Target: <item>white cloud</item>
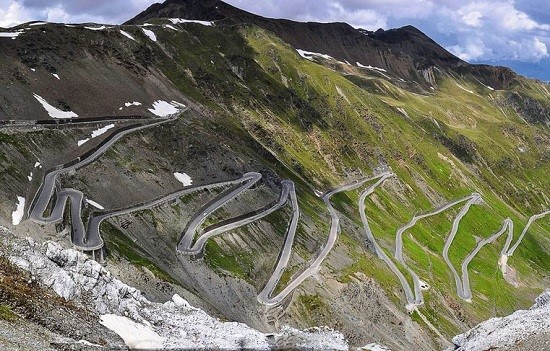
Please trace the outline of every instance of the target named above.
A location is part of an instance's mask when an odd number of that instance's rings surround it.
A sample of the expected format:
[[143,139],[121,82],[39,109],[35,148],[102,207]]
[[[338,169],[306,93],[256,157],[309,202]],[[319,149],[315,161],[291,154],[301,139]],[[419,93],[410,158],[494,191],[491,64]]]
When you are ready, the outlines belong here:
[[467,40],[464,44],[450,46],[446,48],[449,51],[463,60],[468,61],[472,61],[483,57],[489,54],[491,50],[487,48],[481,38],[474,38]]
[[461,17],[463,22],[468,25],[474,27],[479,27],[481,24],[481,20],[484,16],[478,11],[472,11],[465,14]]
[[32,18],[32,14],[30,13],[16,1],[8,0],[0,0],[0,27],[8,28],[16,25],[22,22],[30,21]]
[[329,18],[328,16],[329,21],[334,21],[345,22],[355,27],[359,27],[370,30],[375,30],[381,28],[387,28],[386,18],[373,10],[363,9],[355,11],[349,11],[340,4],[335,2],[330,5],[328,12]]

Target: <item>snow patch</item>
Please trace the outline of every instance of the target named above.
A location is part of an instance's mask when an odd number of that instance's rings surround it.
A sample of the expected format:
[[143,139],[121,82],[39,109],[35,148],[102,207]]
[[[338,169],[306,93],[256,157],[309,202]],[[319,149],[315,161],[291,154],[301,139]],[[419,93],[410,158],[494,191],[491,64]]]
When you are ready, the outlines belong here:
[[101,210],[105,210],[103,209],[105,208],[96,202],[90,199],[86,199],[86,202],[91,205]]
[[31,180],[32,182],[33,176],[33,172],[30,172],[29,176],[27,176],[27,177],[30,183]]
[[35,26],[44,25],[48,23],[46,22],[36,22],[28,24],[30,26]]
[[17,39],[15,38],[24,32],[0,32],[0,38],[4,37],[6,38]]
[[360,348],[359,350],[376,351],[390,351],[392,350],[384,346],[374,343],[370,343]]
[[123,105],[125,105],[125,107],[135,106],[139,106],[143,104],[140,102],[135,101],[133,102],[127,102]]
[[164,339],[155,332],[148,326],[144,324],[135,322],[129,318],[112,314],[108,314],[100,316],[100,323],[120,336],[128,347],[132,349],[162,349],[163,347]]
[[55,118],[62,119],[69,118],[78,117],[78,115],[72,111],[63,111],[59,109],[56,108],[48,103],[45,99],[40,96],[36,94],[32,95],[41,103],[44,108],[48,113],[50,117]]
[[92,132],[90,138],[88,138],[81,140],[78,141],[77,144],[79,146],[83,145],[85,143],[91,139],[92,139],[103,134],[109,130],[109,129],[114,128],[115,125],[114,124],[110,124],[96,130]]
[[372,70],[376,70],[382,72],[388,72],[385,69],[369,65],[364,65],[358,62],[356,62],[357,66],[361,68],[371,69]]
[[60,80],[60,78],[58,74],[52,73],[53,76],[59,80]]
[[130,39],[134,41],[136,41],[134,37],[132,35],[125,31],[121,30],[119,30],[121,34]]
[[152,104],[152,108],[147,109],[152,113],[160,117],[164,117],[178,113],[181,109],[186,107],[185,105],[175,101],[168,102],[163,100],[157,100]]
[[41,164],[38,160],[36,163],[35,161],[34,168],[40,167],[38,168],[42,168]]
[[85,26],[84,28],[91,30],[97,31],[99,30],[103,30],[107,28],[106,26],[102,25],[99,27],[91,27]]
[[207,26],[212,26],[214,23],[211,21],[190,20],[186,19],[178,18],[169,18],[170,21],[174,24],[191,23],[195,23]]
[[143,28],[142,29],[142,30],[147,37],[149,37],[149,39],[155,42],[157,41],[157,39],[155,33],[153,31]]
[[107,131],[115,126],[114,124],[109,124],[92,132],[91,137],[94,138],[103,134]]
[[191,177],[185,173],[176,172],[172,174],[175,175],[173,176],[185,186],[189,186],[192,185],[192,181],[193,182]]
[[178,31],[176,28],[171,25],[167,24],[166,26],[165,24],[165,27],[175,31]]
[[18,203],[17,204],[16,210],[12,212],[12,223],[14,226],[19,224],[23,218],[24,212],[25,202],[25,198],[21,196],[17,196]]
[[315,56],[320,57],[326,59],[332,59],[334,58],[326,54],[324,54],[297,49],[295,50],[299,53],[299,55],[306,59],[311,60],[313,60],[314,55]]

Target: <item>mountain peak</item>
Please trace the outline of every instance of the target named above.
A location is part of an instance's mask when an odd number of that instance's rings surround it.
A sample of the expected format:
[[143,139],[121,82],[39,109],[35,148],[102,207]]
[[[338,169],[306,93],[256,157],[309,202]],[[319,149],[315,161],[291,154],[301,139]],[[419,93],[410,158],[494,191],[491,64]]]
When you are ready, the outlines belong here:
[[343,62],[350,62],[354,64],[378,67],[386,70],[390,70],[401,77],[424,84],[426,83],[420,71],[430,67],[451,68],[461,66],[464,62],[446,50],[415,27],[410,25],[397,29],[370,31],[355,28],[345,23],[296,22],[291,20],[266,18],[237,8],[218,0],[168,0],[163,3],[154,5],[125,23],[128,24],[142,24],[153,18],[179,18],[210,21],[228,20],[234,23],[252,24],[272,32],[294,48],[328,55]]

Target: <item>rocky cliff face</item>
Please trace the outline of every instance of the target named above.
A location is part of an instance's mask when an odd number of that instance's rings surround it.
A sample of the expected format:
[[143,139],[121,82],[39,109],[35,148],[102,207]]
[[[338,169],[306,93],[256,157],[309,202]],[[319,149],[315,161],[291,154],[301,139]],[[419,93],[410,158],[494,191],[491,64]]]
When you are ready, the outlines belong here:
[[547,349],[550,345],[550,291],[546,291],[537,298],[534,305],[528,310],[519,310],[508,316],[500,318],[493,318],[487,321],[481,323],[466,333],[457,336],[452,339],[454,346],[448,350],[467,351],[477,351],[497,349],[500,350],[522,350],[529,351],[542,350]]
[[[177,349],[194,349],[213,348],[236,349],[243,348],[261,350],[274,348],[326,349],[339,350],[349,349],[342,334],[323,328],[314,328],[302,331],[284,326],[279,333],[265,334],[240,323],[223,322],[192,306],[178,295],[174,295],[170,301],[163,303],[154,303],[143,297],[140,291],[125,284],[112,276],[110,272],[86,255],[71,249],[65,249],[53,242],[39,243],[29,238],[25,240],[16,239],[5,229],[0,229],[2,242],[1,250],[10,263],[30,274],[32,284],[47,290],[51,290],[61,298],[57,304],[67,301],[92,314],[95,322],[80,325],[73,320],[74,333],[95,334],[94,329],[100,330],[104,329],[100,324],[105,324],[119,334],[129,347],[141,348],[145,347]],[[148,336],[133,335],[138,331]],[[96,344],[100,349],[103,345]]]
[[220,1],[170,0],[160,4],[152,5],[146,10],[130,20],[125,24],[142,24],[153,18],[180,18],[196,20],[219,21],[224,21],[253,24],[272,32],[295,48],[329,55],[341,61],[346,61],[354,64],[359,63],[392,71],[402,77],[422,82],[421,77],[417,72],[432,66],[447,68],[457,67],[466,64],[462,61],[448,52],[416,28],[409,26],[387,31],[381,30],[372,32],[356,29],[345,23],[316,23],[312,22],[304,23],[282,19],[274,19],[258,16],[239,9]]

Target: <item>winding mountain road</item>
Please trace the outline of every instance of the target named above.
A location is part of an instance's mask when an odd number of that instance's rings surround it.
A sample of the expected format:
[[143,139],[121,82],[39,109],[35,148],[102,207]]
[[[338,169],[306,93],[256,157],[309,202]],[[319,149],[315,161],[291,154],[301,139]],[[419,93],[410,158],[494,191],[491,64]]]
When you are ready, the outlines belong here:
[[[259,220],[283,207],[289,200],[292,207],[292,216],[287,229],[284,243],[271,276],[257,298],[260,303],[270,306],[279,304],[287,297],[306,279],[316,274],[335,244],[339,233],[339,214],[330,202],[331,197],[340,192],[356,189],[369,181],[376,180],[374,184],[366,188],[360,195],[358,206],[366,237],[373,245],[376,255],[385,262],[401,283],[407,302],[407,309],[412,310],[423,303],[422,285],[418,276],[407,264],[403,255],[403,233],[412,227],[421,219],[438,214],[462,202],[467,201],[454,220],[443,249],[442,255],[454,278],[459,297],[470,301],[472,297],[468,272],[468,265],[484,246],[496,240],[508,229],[506,243],[501,252],[504,270],[506,265],[506,259],[514,253],[533,222],[550,214],[550,210],[531,216],[515,244],[512,246],[513,234],[513,222],[509,219],[505,220],[501,229],[493,235],[478,242],[476,246],[463,261],[461,266],[462,280],[449,259],[449,251],[456,235],[461,220],[467,213],[472,205],[482,200],[480,194],[474,192],[469,196],[449,203],[431,212],[415,216],[406,224],[397,230],[396,235],[395,259],[406,269],[413,279],[414,291],[399,268],[378,244],[370,228],[365,209],[365,200],[388,178],[395,175],[391,172],[385,172],[369,178],[363,178],[341,186],[326,193],[322,197],[331,217],[331,223],[326,243],[322,246],[316,258],[298,275],[291,280],[276,296],[272,296],[289,262],[300,215],[294,183],[288,179],[281,182],[281,190],[278,200],[262,208],[206,228],[204,233],[201,228],[206,218],[261,180],[262,174],[255,172],[250,172],[237,179],[182,189],[148,202],[117,210],[98,214],[94,212],[86,227],[82,220],[82,204],[86,195],[75,189],[61,187],[60,175],[84,167],[97,159],[115,143],[127,134],[176,120],[177,116],[154,119],[151,123],[133,125],[117,130],[90,152],[69,163],[57,166],[47,171],[42,183],[29,207],[28,215],[31,220],[40,224],[56,223],[62,221],[67,204],[70,203],[71,230],[71,243],[79,250],[88,251],[101,250],[104,245],[100,232],[100,224],[106,219],[153,207],[199,190],[239,185],[235,188],[225,191],[205,205],[190,220],[175,250],[184,255],[201,255],[208,240],[215,236]],[[44,215],[53,198],[53,206],[49,215]],[[197,231],[200,235],[193,244]]]
[[451,230],[448,236],[443,249],[442,253],[444,260],[451,271],[452,272],[457,290],[457,294],[463,299],[468,300],[469,298],[467,294],[465,294],[461,281],[460,277],[457,272],[449,257],[449,250],[458,231],[458,227],[462,219],[467,213],[472,205],[481,202],[481,195],[478,193],[472,193],[469,199],[458,214],[453,221]]
[[[213,237],[256,221],[272,213],[282,207],[287,201],[290,189],[294,187],[294,182],[287,180],[282,182],[282,187],[278,202],[251,216],[247,216],[243,218],[228,223],[205,232],[200,236],[193,245],[192,242],[195,232],[207,216],[250,187],[262,177],[259,173],[248,173],[249,177],[249,181],[240,187],[232,191],[222,198],[213,203],[203,212],[192,221],[179,244],[177,248],[178,252],[188,255],[195,255],[200,254],[208,240]],[[259,178],[256,177],[258,174]]]
[[[415,225],[419,220],[439,214],[456,205],[465,201],[471,200],[473,196],[478,196],[477,192],[472,194],[472,195],[449,203],[431,212],[415,216],[406,224],[398,229],[396,233],[396,245],[394,257],[402,264],[412,277],[414,286],[414,304],[419,305],[423,304],[422,284],[418,276],[407,264],[403,255],[403,233]],[[410,300],[408,304],[411,304]]]
[[[159,125],[176,120],[178,116],[171,116],[166,118],[160,118],[154,119],[154,122],[143,125],[135,125],[118,130],[82,159],[80,157],[72,162],[64,165],[59,165],[48,171],[45,175],[42,183],[29,207],[29,218],[35,222],[42,224],[56,223],[62,221],[65,208],[67,201],[71,201],[71,240],[73,244],[77,249],[89,251],[97,250],[103,247],[104,243],[98,231],[86,234],[81,217],[81,208],[84,197],[83,193],[74,189],[61,189],[59,175],[84,167],[94,161],[104,153],[117,141],[126,135],[130,133]],[[50,216],[45,217],[44,214],[53,196],[57,190],[57,196]]]
[[[338,213],[331,203],[330,198],[334,195],[340,192],[356,189],[370,180],[379,179],[378,182],[370,187],[371,192],[387,178],[392,173],[384,173],[379,175],[354,181],[350,183],[343,185],[324,194],[322,198],[329,211],[331,218],[331,224],[327,240],[317,256],[309,266],[297,276],[289,282],[287,286],[283,289],[274,298],[268,298],[270,288],[272,292],[276,286],[272,283],[268,283],[262,294],[258,296],[258,300],[265,305],[275,305],[281,302],[291,293],[305,280],[318,272],[322,263],[326,258],[332,249],[337,239],[339,230],[339,220]],[[289,240],[286,240],[285,245],[293,243]]]

